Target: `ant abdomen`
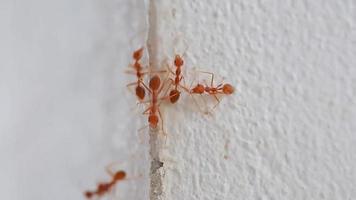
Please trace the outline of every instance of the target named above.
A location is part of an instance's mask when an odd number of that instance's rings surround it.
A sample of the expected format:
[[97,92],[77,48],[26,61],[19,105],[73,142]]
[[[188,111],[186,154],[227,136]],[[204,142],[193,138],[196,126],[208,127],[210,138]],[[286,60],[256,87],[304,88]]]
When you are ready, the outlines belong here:
[[143,100],[145,96],[145,90],[142,86],[138,85],[136,88],[136,93],[137,97],[141,100]]
[[151,128],[156,128],[159,120],[157,115],[151,115],[148,117],[148,121]]
[[176,103],[178,100],[180,96],[180,92],[178,90],[174,89],[171,91],[170,90],[169,97],[171,103]]

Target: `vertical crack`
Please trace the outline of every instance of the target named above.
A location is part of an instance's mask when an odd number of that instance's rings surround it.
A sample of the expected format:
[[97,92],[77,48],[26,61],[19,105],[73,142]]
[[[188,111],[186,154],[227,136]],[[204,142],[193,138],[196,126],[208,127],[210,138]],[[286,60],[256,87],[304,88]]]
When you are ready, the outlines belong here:
[[157,9],[155,0],[149,0],[148,21],[148,31],[147,44],[149,59],[150,68],[154,70],[158,68],[158,62],[159,64],[158,57],[158,51],[157,44],[158,46],[157,39],[158,41],[157,24]]
[[[149,143],[150,149],[149,151],[151,160],[150,173],[150,200],[161,200],[163,192],[163,184],[162,186],[163,178],[163,163],[160,159],[160,142],[158,136],[158,131],[150,129],[149,132]],[[156,1],[154,0],[149,0],[148,11],[148,28],[147,45],[149,62],[149,66],[151,70],[155,70],[159,67],[158,44],[157,12]]]

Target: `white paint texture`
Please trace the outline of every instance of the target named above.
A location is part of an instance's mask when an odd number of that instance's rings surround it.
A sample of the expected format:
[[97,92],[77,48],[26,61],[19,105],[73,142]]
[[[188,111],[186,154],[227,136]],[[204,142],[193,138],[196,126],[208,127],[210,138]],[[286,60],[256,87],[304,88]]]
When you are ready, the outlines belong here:
[[[192,103],[190,98],[180,101],[175,108],[165,107],[165,119],[168,135],[166,147],[161,150],[161,160],[165,160],[164,171],[164,193],[156,199],[189,199],[356,199],[356,193],[356,133],[356,84],[356,29],[355,2],[350,0],[334,1],[330,0],[300,1],[242,1],[238,0],[222,1],[217,0],[201,1],[155,1],[157,16],[157,33],[161,39],[158,43],[159,48],[172,58],[173,39],[180,34],[189,44],[186,60],[186,70],[198,65],[200,69],[214,72],[221,75],[236,86],[236,93],[231,97],[225,98],[215,111],[212,118],[203,117],[201,113],[192,111]],[[229,159],[223,159],[226,153]]]

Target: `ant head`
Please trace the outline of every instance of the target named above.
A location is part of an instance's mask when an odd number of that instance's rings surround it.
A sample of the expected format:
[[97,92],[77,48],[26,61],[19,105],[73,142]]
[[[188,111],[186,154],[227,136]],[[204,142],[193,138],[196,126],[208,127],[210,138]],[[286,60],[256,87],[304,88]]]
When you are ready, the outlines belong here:
[[136,96],[140,99],[138,100],[143,100],[145,96],[145,92],[144,88],[140,85],[139,84],[136,88]]
[[141,48],[135,51],[134,50],[133,57],[135,60],[140,60],[142,58],[143,54],[143,47],[141,47]]
[[86,198],[90,199],[93,195],[93,192],[87,191],[83,194],[87,197]]
[[180,67],[184,64],[184,61],[180,55],[176,55],[174,61],[175,66]]
[[224,94],[232,94],[234,91],[234,87],[232,85],[228,84],[224,84],[222,89]]
[[114,180],[121,180],[125,178],[126,176],[126,172],[124,171],[119,171],[117,172],[116,172],[114,176]]
[[155,75],[150,79],[149,84],[150,89],[154,90],[158,90],[158,89],[160,85],[160,79],[158,75]]
[[156,128],[158,123],[158,116],[154,114],[151,114],[148,119],[149,124],[151,128]]
[[205,89],[205,87],[203,85],[199,84],[198,84],[190,91],[193,93],[200,94],[204,93]]

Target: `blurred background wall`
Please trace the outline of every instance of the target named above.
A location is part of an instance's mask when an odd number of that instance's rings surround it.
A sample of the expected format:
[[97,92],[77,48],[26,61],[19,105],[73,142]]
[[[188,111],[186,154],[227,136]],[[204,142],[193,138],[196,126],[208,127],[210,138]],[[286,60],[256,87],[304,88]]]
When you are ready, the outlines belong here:
[[[0,77],[0,192],[3,199],[19,200],[62,199],[84,199],[83,192],[87,189],[95,189],[97,181],[106,181],[110,179],[104,168],[111,163],[118,161],[117,169],[128,170],[128,176],[136,177],[148,170],[145,143],[139,144],[137,131],[145,123],[140,121],[140,115],[134,103],[135,99],[124,86],[135,79],[123,72],[131,60],[132,51],[145,43],[145,34],[139,33],[146,28],[146,9],[143,1],[111,0],[90,1],[82,0],[47,1],[43,0],[26,1],[0,0],[1,22]],[[121,199],[147,199],[148,191],[147,177],[122,184],[116,196]]]

